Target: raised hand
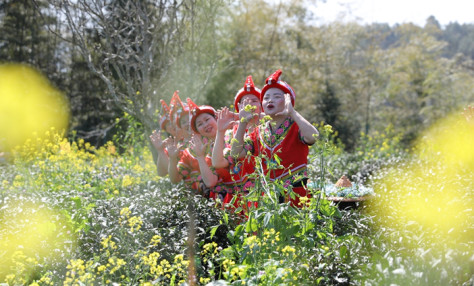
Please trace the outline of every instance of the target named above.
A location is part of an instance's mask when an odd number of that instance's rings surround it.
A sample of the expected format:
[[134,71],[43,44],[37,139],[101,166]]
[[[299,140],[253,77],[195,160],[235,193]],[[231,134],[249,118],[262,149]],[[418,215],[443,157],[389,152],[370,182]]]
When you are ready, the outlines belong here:
[[231,128],[234,124],[235,123],[234,119],[234,115],[232,112],[231,113],[227,107],[223,108],[217,112],[217,126],[218,132],[225,132],[226,130]]
[[180,128],[175,125],[176,126],[175,128],[176,136],[176,140],[180,141],[184,140],[185,136],[185,130],[184,130]]
[[238,104],[239,110],[239,116],[240,122],[248,122],[256,115],[254,106],[250,105],[248,100],[244,99],[243,101]]
[[190,148],[193,150],[197,157],[205,157],[206,155],[207,145],[208,147],[209,142],[208,142],[204,144],[202,140],[200,135],[195,134],[192,138],[190,144]]
[[284,109],[280,112],[274,115],[278,116],[292,116],[294,112],[294,108],[291,102],[291,99],[290,94],[287,93],[283,96],[285,96],[285,105]]
[[152,144],[157,151],[162,151],[165,147],[164,141],[162,140],[160,131],[154,130],[150,136],[149,136],[152,143]]
[[170,137],[164,141],[167,149],[168,151],[168,156],[171,158],[176,158],[179,156],[179,152],[180,152],[183,146],[183,145],[178,143],[175,138]]

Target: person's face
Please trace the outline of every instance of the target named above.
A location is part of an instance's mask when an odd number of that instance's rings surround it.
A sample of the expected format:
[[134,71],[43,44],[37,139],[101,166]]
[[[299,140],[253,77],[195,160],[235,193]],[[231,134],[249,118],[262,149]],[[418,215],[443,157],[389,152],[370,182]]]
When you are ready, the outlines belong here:
[[164,126],[164,130],[169,134],[174,135],[172,136],[176,136],[175,130],[172,128],[171,127],[171,123],[168,121],[167,121]]
[[245,95],[241,98],[240,103],[241,103],[245,106],[247,105],[251,105],[256,107],[255,113],[261,113],[261,105],[260,101],[258,97],[252,94],[248,94],[246,95]]
[[283,111],[285,106],[285,101],[284,92],[281,90],[277,88],[269,88],[265,93],[263,97],[262,104],[265,114],[271,116]]
[[190,114],[186,113],[182,115],[180,119],[180,124],[181,128],[185,130],[189,130],[190,125],[189,122],[189,115]]
[[214,138],[216,134],[217,130],[217,122],[215,118],[211,114],[207,113],[203,113],[198,116],[195,123],[196,124],[196,128],[199,134],[205,137],[210,138]]
[[182,124],[179,128],[176,124],[175,127],[177,136],[176,137],[180,140],[185,140],[189,139],[192,135],[192,131],[189,128],[189,122],[184,124],[181,122],[179,123]]

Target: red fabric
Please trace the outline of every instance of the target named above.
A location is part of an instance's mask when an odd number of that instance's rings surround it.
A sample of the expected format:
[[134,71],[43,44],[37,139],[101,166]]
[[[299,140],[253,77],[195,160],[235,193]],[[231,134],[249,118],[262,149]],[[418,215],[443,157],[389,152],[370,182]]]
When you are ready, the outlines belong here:
[[[265,174],[269,173],[272,180],[279,179],[293,178],[295,173],[301,170],[306,170],[307,160],[309,152],[309,147],[300,138],[298,125],[290,120],[285,122],[274,131],[267,128],[265,132],[260,129],[258,139],[259,150],[270,162],[265,162],[264,166],[264,172]],[[274,169],[268,168],[269,163],[275,162],[274,154],[280,158],[280,163],[285,169],[276,168]],[[274,137],[280,128],[284,129],[287,128],[287,132],[283,131],[283,136],[279,139]],[[288,127],[283,125],[288,124]]]
[[242,97],[248,94],[252,94],[258,97],[259,99],[261,96],[261,90],[255,87],[251,74],[247,78],[243,88],[240,89],[237,93],[234,99],[234,108],[238,114],[239,110],[238,105]]
[[169,108],[170,110],[169,116],[170,120],[174,121],[177,126],[180,127],[180,122],[179,122],[181,117],[184,113],[189,112],[189,108],[185,105],[182,102],[179,96],[179,90],[175,91],[171,99]]
[[[183,178],[183,181],[192,189],[197,191],[199,187],[199,183],[201,180],[199,165],[198,161],[188,148],[181,152],[180,160],[178,163],[178,168],[179,172]],[[207,164],[212,164],[211,158],[207,155],[205,159]]]
[[[248,180],[247,176],[254,173],[255,169],[255,162],[254,155],[244,157],[244,158],[236,160],[230,155],[231,143],[232,138],[234,138],[238,128],[238,125],[235,125],[232,130],[232,134],[225,138],[225,146],[228,152],[225,152],[225,156],[229,164],[230,171],[231,175],[230,182],[239,183],[243,183]],[[256,130],[250,134],[246,133],[244,137],[244,141],[251,142],[255,139],[257,135]],[[252,154],[255,154],[255,151],[251,144],[244,144],[244,148]]]
[[[253,139],[253,143],[257,150],[264,156],[263,161],[263,170],[265,175],[269,175],[271,181],[278,179],[282,180],[286,187],[299,182],[298,177],[307,177],[307,158],[309,151],[308,145],[303,142],[299,134],[299,127],[291,118],[287,118],[278,128],[270,129],[268,124],[259,128],[257,136]],[[307,196],[307,191],[302,187],[296,187],[292,190],[301,196]],[[299,207],[299,197],[293,199],[286,198],[286,201],[290,200],[292,205]],[[278,155],[281,165],[285,168],[277,168],[278,164],[273,155]]]
[[[231,139],[234,138],[237,130],[237,124],[231,132],[226,133],[225,143],[226,149],[225,156],[229,164],[228,168],[229,176],[223,177],[222,185],[221,185],[227,194],[224,199],[224,205],[229,204],[236,195],[238,195],[234,202],[233,206],[227,206],[234,210],[241,206],[241,197],[248,193],[248,189],[254,186],[253,179],[248,178],[248,175],[253,174],[255,170],[255,163],[254,156],[247,156],[241,160],[236,160],[230,156]],[[250,140],[248,136],[256,137],[253,135],[246,134],[248,140]],[[254,153],[252,149],[250,153]]]
[[162,108],[162,115],[160,119],[160,126],[163,131],[165,128],[166,123],[169,122],[170,118],[170,109],[169,107],[163,99],[160,99],[160,101]]
[[281,70],[277,70],[271,75],[266,79],[266,84],[262,89],[261,91],[260,102],[262,102],[264,96],[266,91],[271,88],[277,88],[281,90],[286,94],[286,93],[290,94],[291,101],[293,106],[294,106],[296,97],[296,95],[293,89],[289,84],[285,82],[280,80],[280,75],[281,77],[282,72]]
[[[186,185],[187,185],[192,189],[198,191],[199,189],[199,185],[202,180],[201,174],[198,161],[191,151],[187,147],[182,153],[180,161],[178,163],[178,169]],[[215,187],[210,188],[210,198],[215,200],[218,196],[216,189],[220,190],[222,185],[222,181],[227,179],[230,175],[227,168],[212,169],[212,159],[209,154],[204,158],[207,164],[211,169],[218,177],[218,182]]]

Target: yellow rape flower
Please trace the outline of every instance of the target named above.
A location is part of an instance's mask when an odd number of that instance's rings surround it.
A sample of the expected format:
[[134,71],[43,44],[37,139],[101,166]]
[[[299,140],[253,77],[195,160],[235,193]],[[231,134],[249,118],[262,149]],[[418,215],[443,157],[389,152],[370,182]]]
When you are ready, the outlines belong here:
[[137,164],[135,164],[133,168],[133,171],[137,173],[140,173],[144,171],[143,167],[141,165]]
[[103,249],[107,249],[109,248],[113,250],[117,249],[116,243],[113,241],[112,240],[112,236],[110,235],[106,238],[104,238],[101,242],[101,246],[102,244]]
[[122,187],[125,188],[130,186],[134,183],[132,178],[128,175],[125,175],[122,180]]
[[102,272],[103,272],[108,268],[104,265],[99,265],[97,268],[97,272],[99,273]]
[[248,104],[247,104],[244,109],[246,112],[252,113],[256,110],[256,106],[255,106]]
[[134,216],[130,218],[129,217],[128,224],[130,228],[130,232],[139,231],[143,223],[142,218],[138,216]]
[[295,253],[296,250],[292,247],[288,245],[286,246],[282,249],[282,252],[286,254],[286,253],[290,254],[288,253]]
[[223,266],[225,271],[228,271],[230,268],[231,267],[235,265],[235,262],[229,259],[225,259],[223,262]]
[[183,261],[184,256],[182,255],[184,254],[180,254],[176,255],[174,259],[174,263],[178,263],[182,261]]
[[150,243],[151,246],[157,246],[161,241],[162,237],[158,235],[154,235],[151,240]]

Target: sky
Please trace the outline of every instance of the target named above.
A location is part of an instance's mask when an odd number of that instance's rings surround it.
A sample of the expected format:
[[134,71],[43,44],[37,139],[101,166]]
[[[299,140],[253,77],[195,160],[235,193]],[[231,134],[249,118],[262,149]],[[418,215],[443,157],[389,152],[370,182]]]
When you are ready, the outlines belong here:
[[309,0],[308,2],[315,3],[311,9],[317,18],[316,22],[322,24],[332,22],[338,20],[347,21],[351,21],[355,20],[363,24],[367,24],[375,22],[380,23],[387,23],[392,26],[398,24],[410,22],[423,27],[428,17],[432,15],[437,19],[441,26],[445,26],[451,22],[457,22],[460,24],[474,24],[474,0],[324,0]]

